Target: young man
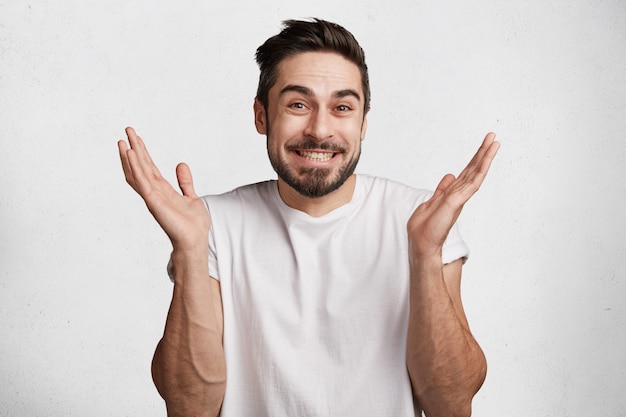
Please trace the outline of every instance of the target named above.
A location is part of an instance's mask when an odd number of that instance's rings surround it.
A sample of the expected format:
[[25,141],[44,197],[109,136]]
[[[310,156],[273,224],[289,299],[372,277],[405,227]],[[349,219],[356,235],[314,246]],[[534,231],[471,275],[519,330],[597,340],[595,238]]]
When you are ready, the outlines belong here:
[[367,126],[370,90],[363,51],[350,33],[337,24],[316,20],[286,22],[282,32],[266,41],[256,52],[261,73],[254,111],[257,131],[267,137],[268,155],[279,179],[239,188],[223,195],[197,198],[188,166],[181,164],[176,169],[182,196],[163,179],[133,128],[127,128],[129,144],[118,142],[126,180],[141,196],[174,245],[169,268],[175,287],[164,333],[153,359],[153,380],[167,404],[168,416],[382,416],[395,417],[420,415],[422,409],[428,417],[470,416],[472,399],[485,378],[486,358],[471,334],[460,298],[461,266],[468,252],[454,225],[465,203],[479,188],[499,147],[491,132],[460,176],[445,175],[433,195],[384,179],[354,174]]

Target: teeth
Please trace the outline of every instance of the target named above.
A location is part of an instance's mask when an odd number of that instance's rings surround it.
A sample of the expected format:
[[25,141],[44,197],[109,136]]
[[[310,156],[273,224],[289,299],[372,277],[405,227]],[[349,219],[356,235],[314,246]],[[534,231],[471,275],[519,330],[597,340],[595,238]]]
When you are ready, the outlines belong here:
[[330,152],[316,152],[302,151],[298,151],[299,155],[304,158],[312,161],[319,162],[324,162],[329,160],[332,159],[332,158],[334,154]]

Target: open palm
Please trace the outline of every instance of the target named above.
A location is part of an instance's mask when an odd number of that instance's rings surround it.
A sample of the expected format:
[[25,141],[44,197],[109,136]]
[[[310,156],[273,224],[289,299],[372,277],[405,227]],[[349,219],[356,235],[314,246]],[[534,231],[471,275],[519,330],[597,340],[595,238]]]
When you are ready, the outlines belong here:
[[135,133],[134,129],[129,127],[125,130],[128,138],[128,144],[124,141],[119,141],[118,146],[123,169],[127,182],[144,200],[149,210],[171,240],[175,248],[182,250],[192,249],[199,244],[206,244],[210,226],[210,220],[208,212],[202,200],[196,195],[193,185],[192,177],[189,167],[183,163],[179,164],[176,169],[177,178],[182,194],[176,191],[169,182],[165,180],[152,160],[142,139]]
[[480,187],[487,174],[492,161],[499,148],[499,142],[495,141],[495,133],[488,133],[477,152],[462,172],[457,177],[448,173],[440,182],[431,198],[416,209],[409,220],[407,225],[410,247],[414,255],[423,256],[436,256],[441,254],[441,250],[450,230],[459,216],[465,204]]

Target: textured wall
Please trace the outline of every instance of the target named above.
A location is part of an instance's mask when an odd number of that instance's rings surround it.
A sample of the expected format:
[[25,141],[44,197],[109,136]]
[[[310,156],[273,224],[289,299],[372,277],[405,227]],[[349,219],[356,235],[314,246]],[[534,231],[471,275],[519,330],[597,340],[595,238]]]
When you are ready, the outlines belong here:
[[165,416],[165,409],[151,382],[149,368],[152,351],[161,334],[172,289],[164,273],[170,245],[137,196],[124,184],[115,144],[130,124],[144,137],[163,172],[172,182],[177,161],[190,163],[199,193],[219,192],[273,175],[265,156],[265,140],[254,131],[252,109],[257,73],[253,60],[254,50],[265,38],[277,32],[282,18],[318,16],[337,21],[352,30],[367,51],[373,91],[372,111],[360,171],[387,176],[422,188],[433,188],[444,173],[460,171],[488,130],[496,131],[503,145],[486,184],[461,216],[462,230],[473,251],[464,273],[464,301],[475,334],[489,356],[489,378],[474,401],[474,416],[625,416],[626,400],[625,224],[626,100],[626,5],[621,0],[575,1],[417,1],[288,2],[177,2],[76,0],[56,3],[35,0],[30,2],[0,1],[0,222],[0,416]]

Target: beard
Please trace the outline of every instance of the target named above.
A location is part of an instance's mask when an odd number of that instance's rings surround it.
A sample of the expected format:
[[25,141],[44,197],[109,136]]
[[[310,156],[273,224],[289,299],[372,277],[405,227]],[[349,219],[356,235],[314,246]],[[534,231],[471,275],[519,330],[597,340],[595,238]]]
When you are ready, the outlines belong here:
[[[287,161],[272,153],[268,144],[268,155],[272,166],[279,178],[296,191],[303,196],[309,198],[319,198],[338,190],[354,172],[359,160],[361,151],[360,147],[352,158],[337,169],[304,167],[300,168],[294,168]],[[326,142],[322,143],[311,141],[305,141],[289,146],[286,150],[299,149],[320,149],[338,152],[345,152],[344,148]]]

